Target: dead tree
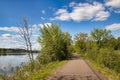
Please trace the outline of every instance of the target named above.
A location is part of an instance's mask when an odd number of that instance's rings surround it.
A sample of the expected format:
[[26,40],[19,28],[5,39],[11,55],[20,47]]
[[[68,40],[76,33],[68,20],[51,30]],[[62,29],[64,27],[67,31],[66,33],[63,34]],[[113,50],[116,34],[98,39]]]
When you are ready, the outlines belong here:
[[33,58],[32,47],[32,40],[31,42],[32,34],[33,30],[32,27],[29,27],[26,17],[25,19],[24,17],[22,25],[19,26],[19,33],[22,43],[26,49],[28,53],[30,61],[31,61],[32,64],[34,60]]

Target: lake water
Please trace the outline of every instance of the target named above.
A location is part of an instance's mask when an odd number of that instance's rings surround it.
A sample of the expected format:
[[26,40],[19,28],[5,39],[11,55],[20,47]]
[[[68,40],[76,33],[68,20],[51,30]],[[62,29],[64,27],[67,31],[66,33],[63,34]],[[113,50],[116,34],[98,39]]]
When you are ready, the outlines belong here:
[[[0,59],[0,73],[11,73],[12,71],[10,70],[14,67],[19,66],[23,63],[27,63],[29,60],[29,59],[28,55],[4,55],[2,56],[1,54]],[[36,58],[38,54],[36,53],[37,54],[33,54],[34,60]]]

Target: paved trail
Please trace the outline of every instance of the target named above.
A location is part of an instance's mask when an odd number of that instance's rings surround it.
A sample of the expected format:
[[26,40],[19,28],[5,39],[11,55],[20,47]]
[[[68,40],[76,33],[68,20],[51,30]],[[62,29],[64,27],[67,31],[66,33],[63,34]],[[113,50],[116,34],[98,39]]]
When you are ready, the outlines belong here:
[[77,58],[75,55],[74,59],[73,59],[69,61],[64,65],[60,68],[55,71],[52,75],[53,76],[51,76],[46,80],[106,80],[104,77],[99,74],[97,73],[99,72],[97,72],[83,59],[79,57]]

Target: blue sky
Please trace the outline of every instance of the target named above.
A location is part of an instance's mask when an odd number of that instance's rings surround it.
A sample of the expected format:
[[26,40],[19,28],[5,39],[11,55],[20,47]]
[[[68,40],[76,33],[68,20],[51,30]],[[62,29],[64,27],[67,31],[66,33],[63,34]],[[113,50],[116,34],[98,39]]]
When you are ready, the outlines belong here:
[[[91,30],[92,30],[95,28],[106,29],[111,30],[113,35],[116,37],[120,36],[120,0],[0,0],[0,43],[1,41],[0,47],[7,48],[14,48],[23,47],[21,46],[16,44],[16,39],[19,38],[17,34],[16,34],[18,30],[17,29],[17,24],[21,24],[23,17],[25,17],[28,19],[29,25],[30,25],[36,29],[34,33],[37,37],[38,33],[39,35],[38,31],[39,27],[43,24],[42,23],[46,24],[50,24],[51,22],[56,24],[60,24],[61,29],[64,31],[68,31],[72,36],[73,37],[76,33],[83,32],[90,34]],[[35,49],[39,47],[38,46],[37,42],[35,40],[36,44],[34,46]],[[33,38],[36,39],[36,37]]]

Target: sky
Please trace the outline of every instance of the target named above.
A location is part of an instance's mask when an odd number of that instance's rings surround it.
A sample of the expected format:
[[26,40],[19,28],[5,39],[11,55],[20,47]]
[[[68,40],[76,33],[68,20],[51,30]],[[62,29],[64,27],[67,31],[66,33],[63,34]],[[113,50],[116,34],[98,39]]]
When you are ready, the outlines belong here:
[[59,24],[61,29],[66,32],[69,32],[73,39],[75,34],[82,32],[90,34],[91,31],[95,28],[111,30],[113,35],[116,37],[119,37],[120,35],[120,0],[0,0],[0,48],[22,48],[23,46],[18,44],[20,43],[17,40],[21,37],[17,34],[18,32],[18,27],[17,25],[22,23],[24,17],[27,18],[30,27],[34,28],[33,40],[32,40],[34,44],[33,47],[35,49],[39,49],[39,44],[38,44],[36,39],[39,34],[39,29],[42,25],[43,23],[46,24],[51,25],[51,23],[55,24]]

